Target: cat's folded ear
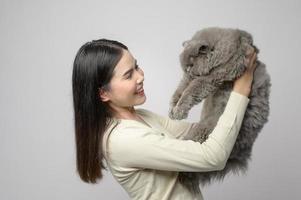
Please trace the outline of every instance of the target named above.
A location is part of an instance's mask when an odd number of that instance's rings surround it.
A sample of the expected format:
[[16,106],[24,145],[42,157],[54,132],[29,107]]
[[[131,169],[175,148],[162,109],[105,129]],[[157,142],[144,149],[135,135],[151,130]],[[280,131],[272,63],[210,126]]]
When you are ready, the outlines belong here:
[[185,40],[187,41],[182,42],[182,46],[184,47],[188,47],[187,46],[189,42],[189,40]]

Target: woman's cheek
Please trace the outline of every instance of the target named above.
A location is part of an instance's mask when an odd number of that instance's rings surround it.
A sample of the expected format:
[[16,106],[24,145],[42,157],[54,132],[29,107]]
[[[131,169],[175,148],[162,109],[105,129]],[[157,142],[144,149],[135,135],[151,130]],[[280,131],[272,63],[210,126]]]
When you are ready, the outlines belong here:
[[136,84],[133,82],[129,83],[123,83],[121,91],[123,93],[132,93],[129,95],[134,94],[135,94],[136,90]]

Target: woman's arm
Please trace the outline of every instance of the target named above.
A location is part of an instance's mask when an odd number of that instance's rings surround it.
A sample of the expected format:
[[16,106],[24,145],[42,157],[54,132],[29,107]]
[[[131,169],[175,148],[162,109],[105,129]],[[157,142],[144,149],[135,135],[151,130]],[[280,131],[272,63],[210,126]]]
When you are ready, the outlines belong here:
[[148,128],[138,127],[125,127],[118,129],[110,135],[108,142],[108,151],[110,160],[120,166],[127,167],[147,168],[151,169],[175,171],[191,171],[189,172],[219,170],[223,169],[229,156],[234,144],[239,131],[246,108],[249,101],[247,97],[234,92],[232,92],[223,113],[220,117],[216,126],[205,142],[201,143],[190,140],[182,140],[166,137],[159,132],[152,131]]

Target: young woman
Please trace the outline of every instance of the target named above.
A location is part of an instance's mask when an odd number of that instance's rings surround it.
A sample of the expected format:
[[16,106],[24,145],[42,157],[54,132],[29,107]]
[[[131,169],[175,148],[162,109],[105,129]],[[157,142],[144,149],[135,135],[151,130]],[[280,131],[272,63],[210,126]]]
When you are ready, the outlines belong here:
[[104,164],[104,158],[111,173],[127,192],[131,199],[144,200],[144,199],[173,200],[180,200],[203,199],[200,191],[196,194],[190,192],[180,184],[177,178],[179,171],[206,171],[223,169],[237,137],[248,102],[255,68],[256,53],[254,51],[249,53],[248,67],[245,73],[235,81],[233,88],[225,109],[216,126],[206,141],[202,144],[189,140],[182,139],[196,123],[190,123],[185,121],[173,120],[145,109],[135,109],[135,106],[143,104],[146,100],[143,87],[144,73],[131,53],[125,45],[117,41],[104,39],[85,43],[78,51],[74,61],[72,81],[75,124],[77,167],[80,178],[86,182],[93,183],[102,178],[101,169],[107,169]]

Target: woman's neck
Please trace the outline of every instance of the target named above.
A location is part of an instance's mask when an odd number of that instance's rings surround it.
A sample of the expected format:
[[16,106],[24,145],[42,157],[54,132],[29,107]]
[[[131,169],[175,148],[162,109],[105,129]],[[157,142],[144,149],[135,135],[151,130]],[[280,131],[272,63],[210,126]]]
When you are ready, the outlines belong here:
[[114,106],[113,108],[114,114],[113,112],[113,117],[119,119],[138,119],[138,117],[134,107],[133,106],[131,107],[118,107]]

